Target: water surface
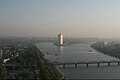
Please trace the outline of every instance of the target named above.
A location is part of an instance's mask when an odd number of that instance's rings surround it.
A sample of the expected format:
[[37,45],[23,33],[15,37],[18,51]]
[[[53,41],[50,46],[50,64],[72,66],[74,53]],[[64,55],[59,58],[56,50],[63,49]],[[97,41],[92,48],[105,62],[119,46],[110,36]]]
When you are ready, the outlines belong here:
[[[119,60],[119,59],[109,56],[99,52],[89,46],[93,43],[83,43],[75,44],[67,46],[60,47],[52,45],[54,44],[50,42],[48,42],[44,43],[43,41],[42,43],[38,43],[37,45],[40,49],[45,54],[45,58],[49,59],[53,62],[71,62],[88,61],[104,61]],[[74,66],[66,66],[66,68],[64,69],[60,66],[58,66],[65,75],[66,73],[66,76],[70,79],[117,79],[119,78],[120,80],[120,67],[118,66],[113,66],[118,64],[111,64],[114,65],[109,67],[105,64],[101,64],[101,67],[97,67],[96,65],[90,65],[90,67],[86,68],[85,65],[78,65],[78,68],[74,68]]]

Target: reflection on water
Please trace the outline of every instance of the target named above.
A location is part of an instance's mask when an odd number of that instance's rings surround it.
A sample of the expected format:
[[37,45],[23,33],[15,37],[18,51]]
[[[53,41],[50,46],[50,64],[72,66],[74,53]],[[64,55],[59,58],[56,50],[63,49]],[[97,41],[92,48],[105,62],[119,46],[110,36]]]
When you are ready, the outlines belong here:
[[[53,43],[49,43],[51,42],[47,43],[39,43],[38,46],[39,47],[41,51],[45,52],[49,52],[50,53],[45,55],[45,56],[48,60],[49,59],[54,62],[72,62],[87,61],[102,61],[115,60],[119,60],[116,58],[105,55],[104,54],[97,51],[90,47],[91,43],[85,43],[77,44],[66,46],[59,46],[61,47],[57,46],[54,46]],[[52,55],[49,55],[50,54]]]
[[61,55],[63,53],[64,47],[65,46],[58,46],[58,51]]
[[[104,54],[97,51],[90,47],[91,43],[84,43],[67,46],[63,46],[59,47],[58,46],[54,46],[53,43],[39,43],[38,45],[37,43],[38,49],[39,47],[41,51],[45,52],[49,52],[49,54],[47,54],[46,53],[45,58],[49,59],[53,62],[71,62],[88,61],[106,61],[115,60],[119,60],[119,59],[105,55]],[[67,76],[68,78],[73,79],[111,79],[109,78],[114,79],[120,79],[120,67],[116,67],[118,66],[114,67],[93,67],[85,68],[87,67],[79,68],[81,67],[77,68],[69,68],[61,69]],[[52,55],[49,55],[50,54]]]

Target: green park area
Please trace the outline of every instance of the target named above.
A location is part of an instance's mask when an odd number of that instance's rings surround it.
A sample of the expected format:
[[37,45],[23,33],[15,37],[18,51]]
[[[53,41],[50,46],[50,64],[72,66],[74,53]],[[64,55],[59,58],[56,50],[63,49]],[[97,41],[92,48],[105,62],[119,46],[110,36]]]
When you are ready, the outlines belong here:
[[[66,80],[67,78],[52,64],[49,60],[45,59],[43,54],[41,52],[35,45],[31,44],[27,47],[27,49],[22,50],[24,51],[19,52],[19,56],[17,56],[13,58],[12,58],[5,63],[6,64],[1,64],[0,67],[0,79],[36,79],[40,80],[38,79],[45,80]],[[15,50],[11,50],[11,55],[12,53]]]

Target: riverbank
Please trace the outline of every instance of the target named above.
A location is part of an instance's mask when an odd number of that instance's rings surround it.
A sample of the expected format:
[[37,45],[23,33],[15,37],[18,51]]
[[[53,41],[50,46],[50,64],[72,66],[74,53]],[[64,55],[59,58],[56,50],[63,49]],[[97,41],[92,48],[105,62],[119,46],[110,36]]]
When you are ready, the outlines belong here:
[[108,44],[104,44],[104,42],[98,42],[93,44],[92,43],[91,47],[96,50],[102,53],[116,58],[120,59],[120,44],[114,44],[110,45]]
[[[26,46],[21,46],[21,48],[19,47],[14,47],[13,45],[9,45],[12,47],[9,49],[10,52],[8,56],[10,59],[4,63],[5,62],[1,62],[0,67],[0,79],[27,79],[48,80],[67,80],[67,78],[48,60],[44,58],[44,56],[41,52],[36,46],[37,45],[34,45],[30,43],[28,44],[24,45]],[[4,56],[3,57],[4,59]]]
[[41,77],[41,79],[45,80],[43,79],[47,80],[45,79],[50,80],[52,80],[50,79],[55,80],[67,80],[66,76],[61,73],[50,61],[44,58],[44,56],[38,48],[34,45],[33,48],[33,52],[34,50],[35,56],[37,58],[35,58],[37,62],[37,64]]

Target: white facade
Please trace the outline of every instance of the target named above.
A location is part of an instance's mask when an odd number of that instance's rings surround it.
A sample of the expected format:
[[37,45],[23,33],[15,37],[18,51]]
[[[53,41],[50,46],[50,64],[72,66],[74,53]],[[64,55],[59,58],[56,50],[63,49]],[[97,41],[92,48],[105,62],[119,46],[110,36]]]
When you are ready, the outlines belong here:
[[64,35],[60,34],[58,36],[58,43],[59,45],[63,44],[63,36]]

